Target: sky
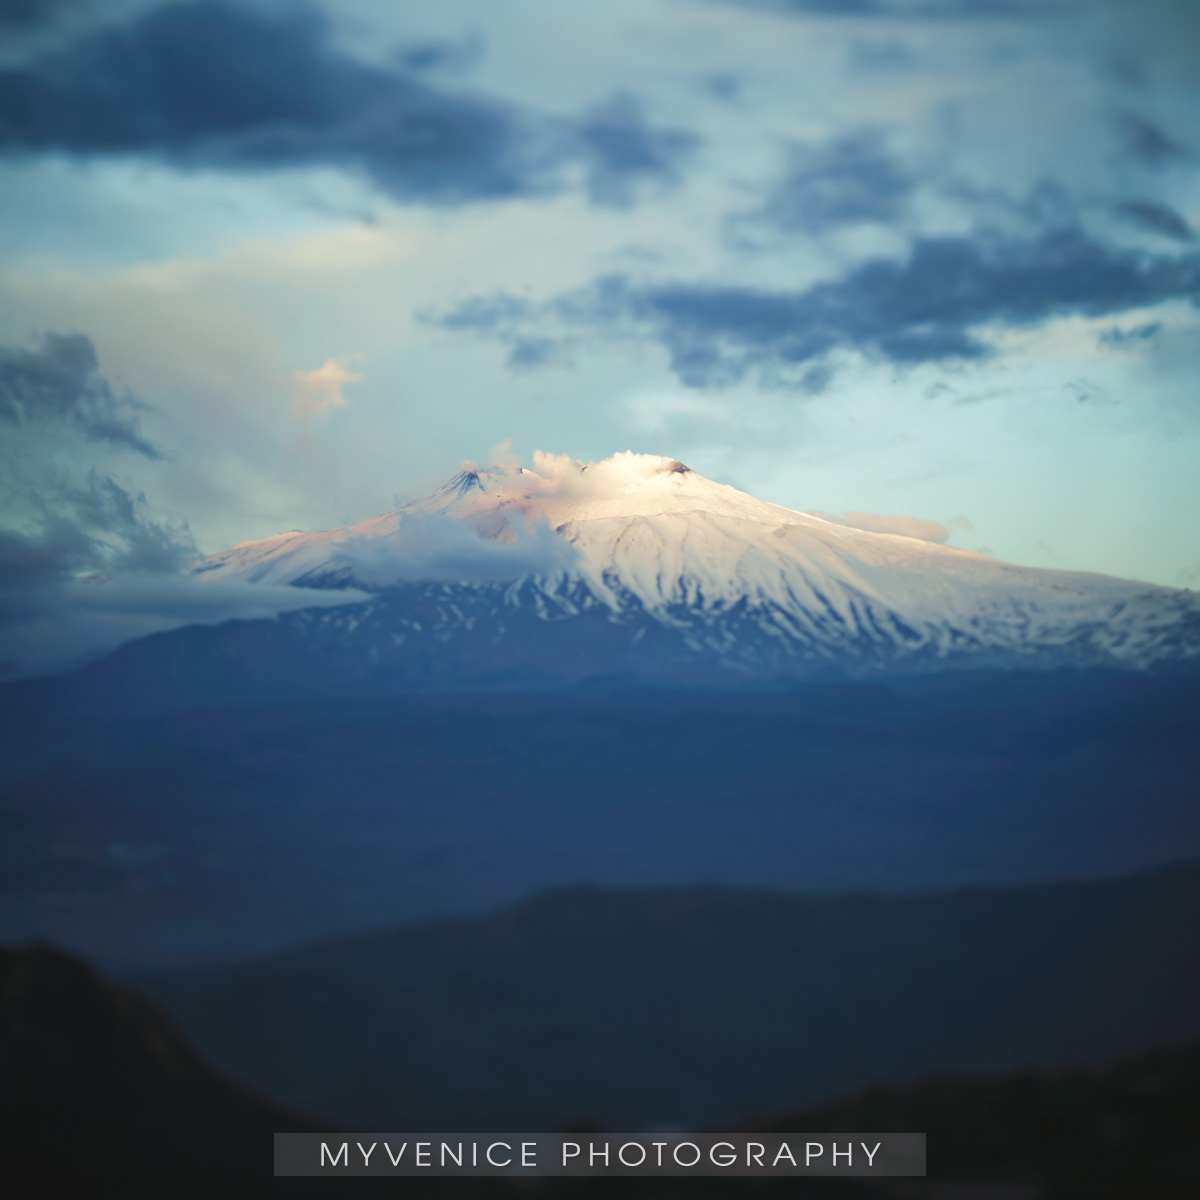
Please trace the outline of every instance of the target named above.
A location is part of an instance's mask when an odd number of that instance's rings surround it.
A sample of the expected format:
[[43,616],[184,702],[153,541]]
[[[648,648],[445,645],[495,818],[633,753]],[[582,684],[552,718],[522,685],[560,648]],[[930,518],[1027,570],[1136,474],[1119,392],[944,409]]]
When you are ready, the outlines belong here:
[[766,500],[876,528],[902,528],[1025,565],[1106,572],[1177,588],[1200,584],[1200,8],[1190,0],[510,0],[166,3],[155,0],[6,0],[0,21],[0,627],[96,578],[161,581],[193,555],[292,528],[322,529],[362,520],[431,490],[468,461],[529,462],[537,450],[593,461],[624,450],[667,455]]

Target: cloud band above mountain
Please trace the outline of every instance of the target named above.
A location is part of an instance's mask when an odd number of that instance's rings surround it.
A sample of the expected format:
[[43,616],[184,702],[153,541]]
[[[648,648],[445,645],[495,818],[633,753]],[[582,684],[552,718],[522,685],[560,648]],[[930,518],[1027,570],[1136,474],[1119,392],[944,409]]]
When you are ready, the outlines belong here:
[[698,388],[729,386],[752,374],[800,385],[811,366],[835,350],[850,350],[901,365],[987,358],[989,330],[1033,325],[1063,315],[1104,316],[1180,298],[1195,303],[1200,296],[1200,255],[1153,257],[1108,246],[1078,228],[1064,228],[1027,242],[997,237],[920,238],[905,259],[873,258],[847,274],[794,292],[694,282],[639,284],[617,274],[538,305],[504,294],[469,300],[448,313],[426,317],[452,331],[475,331],[512,344],[533,332],[562,330],[568,338],[583,329],[589,336],[642,337],[659,342],[668,352],[673,371],[684,384]]

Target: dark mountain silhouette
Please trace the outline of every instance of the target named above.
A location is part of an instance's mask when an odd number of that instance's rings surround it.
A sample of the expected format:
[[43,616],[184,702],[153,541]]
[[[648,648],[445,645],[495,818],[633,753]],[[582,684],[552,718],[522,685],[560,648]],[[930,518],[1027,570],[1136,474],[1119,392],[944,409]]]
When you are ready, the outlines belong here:
[[[390,1186],[269,1179],[271,1132],[314,1128],[303,1119],[250,1097],[208,1069],[156,1008],[134,993],[105,981],[82,961],[45,947],[0,951],[0,1175],[6,1194],[32,1200],[163,1197],[322,1197]],[[1200,1124],[1200,1042],[1191,1042],[1097,1070],[978,1078],[945,1077],[904,1089],[879,1089],[837,1104],[754,1120],[749,1127],[764,1131],[921,1130],[929,1136],[929,1179],[863,1182],[813,1179],[759,1181],[755,1195],[910,1200],[1033,1200],[1191,1200],[1200,1186],[1195,1130]],[[549,1198],[740,1196],[744,1190],[719,1179],[593,1180],[544,1181],[537,1193]],[[404,1180],[405,1193],[501,1200],[528,1194],[499,1180]],[[421,1031],[397,1026],[394,1039],[419,1038]]]
[[[962,1198],[1033,1195],[1045,1200],[1187,1200],[1200,1192],[1200,1043],[1191,1042],[1098,1070],[1080,1070],[1049,1076],[1030,1072],[975,1080],[950,1077],[928,1081],[911,1089],[880,1089],[842,1103],[796,1113],[755,1126],[761,1129],[817,1133],[852,1129],[927,1130],[930,1180],[959,1181]],[[1013,1190],[971,1191],[970,1182]]]
[[136,993],[102,979],[87,963],[47,946],[0,950],[0,1174],[6,1196],[125,1194],[125,1181],[136,1179],[166,1195],[213,1196],[231,1184],[257,1178],[265,1184],[271,1173],[272,1132],[315,1128],[308,1119],[259,1100],[217,1074],[199,1058],[161,1010]]
[[936,1070],[976,1073],[1093,1063],[1200,1034],[1200,863],[1120,879],[958,892],[924,897],[815,899],[713,890],[555,893],[495,916],[442,921],[303,947],[232,967],[193,970],[140,980],[222,1069],[291,1105],[323,1113],[349,1128],[554,1128],[573,1119],[594,1119],[613,1129],[717,1125],[882,1083],[908,1084]]

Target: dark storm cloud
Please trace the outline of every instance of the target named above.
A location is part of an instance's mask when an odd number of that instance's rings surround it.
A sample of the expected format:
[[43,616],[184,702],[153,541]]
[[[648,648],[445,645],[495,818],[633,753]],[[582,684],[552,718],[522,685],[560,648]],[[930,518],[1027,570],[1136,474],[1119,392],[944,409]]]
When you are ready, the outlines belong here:
[[34,349],[0,347],[0,422],[24,429],[33,429],[54,422],[79,430],[89,439],[133,450],[149,458],[160,458],[159,451],[141,435],[137,418],[138,404],[129,397],[118,397],[99,371],[96,353],[91,340],[83,334],[47,334]]
[[132,494],[110,477],[91,470],[82,485],[42,477],[36,503],[42,514],[31,529],[0,529],[0,618],[26,616],[30,607],[41,603],[40,589],[83,573],[143,572],[160,573],[175,571],[196,551],[187,527],[158,522],[150,518],[144,494]]
[[119,397],[100,373],[94,344],[85,334],[48,333],[35,348],[0,348],[0,422],[9,427],[0,452],[0,477],[4,482],[4,524],[0,526],[0,620],[30,616],[62,582],[83,575],[107,575],[113,572],[160,573],[176,571],[195,550],[188,527],[152,519],[143,494],[130,492],[110,475],[80,462],[80,443],[75,444],[70,468],[62,463],[63,435],[74,432],[109,451],[130,451],[155,460],[163,456],[141,436],[137,423],[138,404],[129,397]]
[[111,477],[92,470],[81,487],[41,474],[36,502],[42,518],[21,528],[0,528],[0,677],[11,677],[69,667],[87,661],[132,638],[185,624],[271,617],[289,609],[353,603],[366,597],[360,591],[326,592],[243,583],[209,584],[187,574],[185,567],[196,551],[187,526],[153,518],[143,494],[133,494]]
[[818,233],[834,226],[870,221],[885,222],[897,219],[914,184],[889,155],[878,134],[862,132],[840,138],[821,148],[795,145],[789,149],[787,171],[770,191],[762,207],[747,218],[768,224],[784,232]]
[[306,6],[263,12],[207,1],[151,11],[131,25],[98,31],[59,51],[0,73],[0,148],[11,151],[64,151],[80,155],[149,154],[177,163],[256,169],[322,164],[360,169],[395,197],[449,205],[534,193],[559,187],[562,166],[580,161],[588,168],[592,192],[604,203],[624,203],[633,184],[646,179],[671,180],[679,156],[691,146],[691,135],[651,129],[632,101],[623,100],[573,123],[545,120],[488,97],[448,92],[427,82],[422,73],[444,61],[441,48],[417,47],[390,69],[351,59],[333,45],[327,19]]
[[519,116],[495,102],[441,93],[412,76],[358,63],[330,47],[326,21],[308,9],[273,16],[216,3],[201,3],[152,11],[130,27],[103,30],[54,55],[0,74],[0,143],[10,149],[63,150],[80,154],[150,153],[177,160],[248,168],[326,163],[360,166],[396,195],[429,197],[449,203],[525,192],[530,170]]
[[62,498],[75,518],[77,530],[91,537],[91,550],[97,565],[124,570],[159,572],[176,570],[189,557],[195,553],[195,546],[186,525],[174,526],[151,519],[144,494],[132,494],[110,477],[101,475],[93,470],[82,487],[73,486],[63,489]]
[[0,472],[5,488],[4,525],[0,525],[0,677],[7,678],[76,666],[132,638],[189,623],[272,617],[290,609],[350,603],[366,598],[360,591],[326,592],[234,582],[212,585],[189,574],[186,568],[197,552],[188,525],[154,515],[143,493],[132,491],[109,474],[92,468],[81,477],[78,466],[69,471],[53,459],[41,459],[26,467],[22,445],[5,444]]
[[[174,572],[196,551],[187,526],[152,519],[143,494],[131,492],[107,473],[79,464],[78,445],[69,469],[58,454],[46,455],[47,445],[61,450],[63,432],[75,431],[108,450],[131,451],[156,460],[162,455],[139,434],[134,401],[117,396],[99,372],[95,347],[86,335],[50,333],[33,349],[0,348],[0,421],[9,428],[0,452],[0,476],[3,480],[4,522],[0,527],[0,624],[30,619],[57,603],[62,586],[80,576],[107,577],[114,573],[159,574]],[[0,629],[0,643],[8,631]]]
[[1189,150],[1154,123],[1145,117],[1130,112],[1121,114],[1118,120],[1118,131],[1127,153],[1149,166],[1158,168],[1191,156]]
[[1132,200],[1122,202],[1114,206],[1116,214],[1146,230],[1180,241],[1192,241],[1195,233],[1181,215],[1164,205],[1154,202],[1142,200]]
[[638,285],[621,276],[608,276],[585,289],[559,297],[531,316],[519,302],[507,307],[496,298],[460,308],[439,320],[446,328],[484,331],[508,343],[529,333],[530,321],[551,322],[622,336],[651,336],[667,348],[677,377],[692,387],[721,387],[757,373],[765,380],[804,383],[804,372],[833,349],[850,349],[901,364],[980,358],[991,352],[979,335],[987,325],[1026,326],[1066,313],[1096,316],[1142,307],[1170,298],[1200,298],[1200,255],[1172,258],[1139,255],[1106,246],[1074,227],[1027,241],[955,238],[920,239],[905,260],[875,259],[862,264],[842,278],[794,292],[691,283]]

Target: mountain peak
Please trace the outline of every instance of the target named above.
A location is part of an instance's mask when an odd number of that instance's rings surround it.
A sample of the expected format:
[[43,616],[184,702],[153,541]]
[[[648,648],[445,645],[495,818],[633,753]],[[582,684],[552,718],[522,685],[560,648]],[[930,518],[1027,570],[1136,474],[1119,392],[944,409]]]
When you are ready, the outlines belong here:
[[464,462],[456,475],[426,496],[412,502],[389,516],[418,513],[444,515],[471,521],[486,536],[496,536],[495,530],[515,515],[527,520],[546,521],[556,528],[567,521],[604,515],[655,515],[663,511],[724,510],[738,496],[735,507],[744,512],[746,506],[761,503],[738,491],[706,479],[674,457],[623,451],[598,461],[586,461],[539,451],[534,453],[532,468]]
[[1097,575],[1013,566],[961,549],[892,533],[868,532],[770,503],[699,474],[674,457],[624,451],[591,463],[538,451],[530,468],[468,464],[432,494],[382,516],[342,529],[244,543],[197,566],[210,577],[307,586],[356,586],[376,591],[406,584],[460,585],[467,590],[446,612],[465,614],[470,589],[500,585],[506,611],[524,587],[542,621],[605,611],[616,621],[688,631],[690,650],[736,661],[751,653],[779,661],[922,659],[983,655],[990,661],[1148,661],[1200,652],[1200,604],[1187,594]]
[[459,472],[429,495],[406,506],[403,510],[452,515],[462,515],[463,511],[469,509],[480,497],[497,492],[510,477],[524,473],[521,467],[483,466],[468,461],[463,463]]

